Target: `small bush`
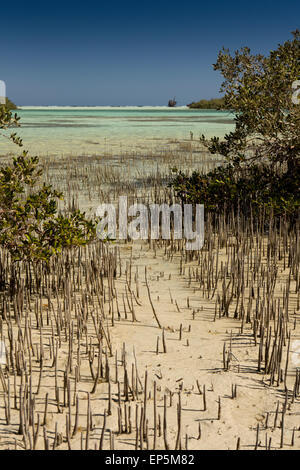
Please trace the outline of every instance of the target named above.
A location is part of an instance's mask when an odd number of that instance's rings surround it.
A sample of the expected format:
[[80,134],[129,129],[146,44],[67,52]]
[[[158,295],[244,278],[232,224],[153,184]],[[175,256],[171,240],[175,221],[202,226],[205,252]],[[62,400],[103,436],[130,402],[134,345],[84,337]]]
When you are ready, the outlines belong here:
[[293,218],[298,214],[300,206],[299,190],[300,186],[300,171],[298,166],[292,177],[290,173],[279,170],[276,171],[268,165],[257,164],[241,167],[239,163],[232,163],[217,168],[206,174],[196,171],[190,176],[176,170],[171,184],[176,194],[183,202],[198,203],[204,204],[206,209],[217,213],[242,211],[245,216],[251,212],[255,214],[263,207],[268,211],[272,210],[274,215],[286,215]]

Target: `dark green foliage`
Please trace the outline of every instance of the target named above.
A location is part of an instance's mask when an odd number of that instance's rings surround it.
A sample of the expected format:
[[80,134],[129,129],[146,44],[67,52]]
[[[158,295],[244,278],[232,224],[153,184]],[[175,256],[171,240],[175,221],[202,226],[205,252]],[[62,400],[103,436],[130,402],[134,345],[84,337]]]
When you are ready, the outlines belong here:
[[1,136],[13,141],[14,143],[20,147],[22,147],[23,146],[22,141],[17,135],[15,132],[8,134],[6,132],[8,129],[13,128],[19,127],[19,122],[20,118],[15,114],[13,115],[11,111],[7,108],[4,106],[0,106],[0,128],[2,131]]
[[217,213],[235,212],[242,211],[244,215],[257,214],[263,207],[267,212],[272,211],[274,215],[285,215],[292,218],[297,215],[300,208],[300,200],[299,196],[300,186],[300,171],[299,166],[292,177],[287,172],[275,171],[268,165],[254,164],[248,167],[242,167],[237,163],[230,163],[225,166],[221,166],[206,174],[195,172],[190,176],[177,171],[171,184],[176,194],[183,202],[204,204],[206,209]]
[[[38,166],[38,157],[31,157],[24,151],[20,156],[13,158],[11,165],[0,168],[0,245],[8,249],[15,260],[23,259],[48,261],[51,256],[65,248],[87,244],[95,237],[95,223],[85,218],[85,214],[78,211],[65,215],[58,213],[58,200],[62,198],[62,194],[55,190],[49,185],[39,183],[39,179],[42,173]],[[19,117],[12,115],[10,111],[2,107],[0,111],[0,128],[6,131],[11,127],[19,125]],[[13,133],[6,136],[21,147],[23,142]]]
[[205,175],[195,172],[190,176],[178,172],[171,184],[180,198],[184,201],[204,204],[207,210],[215,212],[233,212],[246,215],[258,213],[261,209],[266,212],[270,211],[274,214],[287,216],[293,219],[299,215],[300,201],[300,105],[292,101],[293,83],[300,78],[300,32],[295,30],[292,40],[287,41],[265,57],[261,55],[252,55],[249,48],[244,48],[232,55],[225,48],[220,52],[214,68],[222,73],[224,81],[220,92],[225,92],[223,107],[235,113],[235,130],[225,136],[224,141],[216,137],[208,140],[203,136],[201,140],[211,153],[223,156],[229,163]]
[[16,110],[17,108],[17,106],[8,98],[6,98],[6,108],[10,110]]
[[13,159],[12,165],[0,169],[0,244],[10,251],[14,259],[35,259],[48,260],[50,256],[67,247],[83,245],[90,241],[95,235],[95,226],[93,222],[86,219],[84,214],[79,211],[75,211],[67,216],[58,213],[58,199],[62,199],[62,194],[54,190],[48,185],[37,186],[38,180],[41,173],[38,167],[38,157],[28,157],[26,151],[22,155]]
[[300,31],[294,31],[292,40],[287,41],[275,50],[270,52],[268,56],[252,55],[249,48],[244,48],[231,55],[229,51],[224,49],[220,52],[214,68],[222,73],[224,80],[220,92],[225,92],[224,101],[224,108],[234,112],[236,116],[235,121],[236,126],[234,131],[227,135],[222,142],[218,137],[207,141],[203,135],[202,141],[211,152],[220,154],[229,160],[234,159],[238,155],[247,163],[260,160],[287,165],[291,170],[299,163],[300,143],[300,106],[292,101],[293,83],[300,78]]
[[193,102],[187,105],[190,109],[216,109],[214,110],[222,109],[224,105],[224,98],[217,98],[213,99],[207,100],[204,99],[197,102]]

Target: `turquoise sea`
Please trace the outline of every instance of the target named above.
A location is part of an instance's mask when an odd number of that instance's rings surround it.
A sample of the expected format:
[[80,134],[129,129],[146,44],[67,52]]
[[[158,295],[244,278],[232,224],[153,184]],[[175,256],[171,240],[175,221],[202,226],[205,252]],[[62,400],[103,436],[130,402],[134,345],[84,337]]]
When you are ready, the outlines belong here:
[[[23,138],[24,148],[39,155],[80,154],[96,154],[105,152],[115,154],[126,152],[152,150],[162,149],[164,146],[191,140],[191,133],[194,140],[198,139],[203,134],[210,136],[216,135],[221,137],[233,128],[233,117],[230,113],[211,110],[191,110],[185,107],[177,108],[155,107],[29,107],[25,107],[16,111],[21,118],[21,128],[17,130],[19,135]],[[1,139],[0,146],[0,153],[5,154],[16,151],[14,145]]]

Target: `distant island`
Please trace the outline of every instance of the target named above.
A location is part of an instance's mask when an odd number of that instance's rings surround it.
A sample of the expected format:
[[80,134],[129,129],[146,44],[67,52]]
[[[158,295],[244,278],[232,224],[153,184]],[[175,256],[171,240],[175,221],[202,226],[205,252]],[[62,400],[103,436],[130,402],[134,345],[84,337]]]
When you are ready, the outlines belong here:
[[6,107],[10,110],[16,110],[17,108],[17,106],[8,98],[6,98]]
[[224,104],[224,98],[216,98],[208,100],[203,99],[197,102],[193,102],[187,105],[190,109],[217,109],[222,108],[222,107]]

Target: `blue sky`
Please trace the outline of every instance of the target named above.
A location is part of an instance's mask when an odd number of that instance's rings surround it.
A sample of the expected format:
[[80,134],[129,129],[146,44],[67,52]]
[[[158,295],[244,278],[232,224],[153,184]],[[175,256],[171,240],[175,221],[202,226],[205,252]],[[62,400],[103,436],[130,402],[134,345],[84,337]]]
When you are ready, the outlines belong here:
[[282,2],[265,0],[239,1],[211,1],[203,2],[191,0],[171,1],[91,1],[16,1],[1,3],[1,45],[0,78],[6,82],[8,96],[20,105],[165,105],[170,97],[176,96],[179,105],[202,98],[217,97],[221,78],[212,68],[219,50],[224,46],[233,49],[246,45],[256,52],[265,53],[290,37],[290,32],[300,26],[300,1],[289,0]]

